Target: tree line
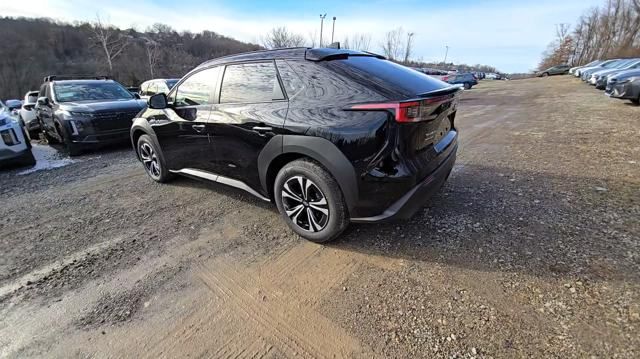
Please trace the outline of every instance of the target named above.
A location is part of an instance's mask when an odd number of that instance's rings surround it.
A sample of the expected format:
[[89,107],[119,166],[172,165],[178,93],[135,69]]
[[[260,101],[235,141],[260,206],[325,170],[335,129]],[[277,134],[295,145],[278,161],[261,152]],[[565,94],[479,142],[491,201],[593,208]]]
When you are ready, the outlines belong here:
[[[496,68],[492,66],[478,64],[474,65],[446,63],[442,62],[426,62],[420,58],[413,58],[414,52],[414,39],[415,33],[411,32],[407,32],[401,27],[387,31],[384,35],[383,40],[378,44],[378,48],[385,57],[390,60],[410,67],[431,68],[445,70],[456,69],[461,72],[499,72]],[[314,47],[319,46],[319,41],[317,32],[310,32],[307,37],[289,30],[285,26],[274,28],[260,38],[261,44],[268,49],[273,49],[300,46],[305,46]],[[372,35],[369,33],[352,33],[343,37],[339,47],[346,49],[371,52],[376,51],[372,42]],[[322,46],[328,46],[330,41],[324,40]]]
[[261,49],[261,45],[246,43],[209,31],[194,33],[186,31],[179,32],[164,24],[156,24],[143,31],[132,29],[119,29],[107,24],[98,17],[94,22],[79,22],[71,24],[48,19],[18,18],[5,18],[0,18],[0,95],[0,99],[21,98],[28,90],[37,90],[42,83],[44,76],[55,74],[67,74],[108,75],[128,86],[136,86],[149,78],[173,78],[180,77],[197,65],[209,59],[236,53]]
[[[199,64],[213,58],[248,51],[300,46],[319,47],[317,31],[305,36],[289,31],[285,26],[274,28],[258,39],[260,44],[245,43],[210,31],[195,33],[187,31],[177,31],[167,25],[158,23],[142,31],[134,28],[124,29],[115,28],[98,16],[94,21],[69,23],[43,18],[20,18],[0,17],[0,99],[20,98],[28,91],[38,89],[46,75],[107,75],[128,86],[137,86],[144,81],[153,78],[179,78]],[[475,71],[496,72],[495,67],[480,65],[471,66],[440,63],[427,63],[413,56],[414,33],[397,28],[386,32],[382,42],[377,44],[383,55],[392,61],[415,67],[431,67],[445,70],[456,68],[460,71]],[[371,33],[354,33],[342,37],[341,48],[375,52]],[[326,46],[330,43],[325,38],[322,45]]]
[[560,64],[581,65],[597,59],[640,57],[640,0],[607,0],[603,6],[590,9],[578,18],[576,25],[571,29],[569,24],[556,24],[556,36],[543,54],[539,69],[543,69]]

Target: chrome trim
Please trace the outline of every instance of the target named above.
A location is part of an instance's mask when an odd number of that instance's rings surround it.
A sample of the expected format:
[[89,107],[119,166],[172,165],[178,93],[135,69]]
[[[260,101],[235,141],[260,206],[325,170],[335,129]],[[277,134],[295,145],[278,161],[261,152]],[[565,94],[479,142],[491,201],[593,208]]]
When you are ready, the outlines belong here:
[[173,173],[187,175],[197,177],[219,183],[223,184],[243,190],[255,196],[264,201],[271,202],[269,198],[263,196],[245,183],[244,182],[226,177],[209,172],[196,169],[188,168],[178,170],[169,170]]
[[437,153],[441,153],[453,142],[457,135],[457,131],[455,130],[450,130],[434,147]]

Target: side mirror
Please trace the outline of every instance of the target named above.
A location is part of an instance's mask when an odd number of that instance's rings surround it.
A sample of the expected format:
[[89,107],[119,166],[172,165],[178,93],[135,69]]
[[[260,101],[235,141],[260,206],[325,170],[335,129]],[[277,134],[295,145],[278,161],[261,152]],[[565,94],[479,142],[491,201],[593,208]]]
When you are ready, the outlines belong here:
[[134,98],[137,99],[141,99],[140,95],[137,93],[133,93]]
[[149,108],[154,109],[163,109],[167,108],[167,98],[165,94],[164,93],[160,93],[154,95],[149,98],[148,102]]
[[41,106],[49,106],[49,99],[46,97],[41,97],[37,99],[37,104]]

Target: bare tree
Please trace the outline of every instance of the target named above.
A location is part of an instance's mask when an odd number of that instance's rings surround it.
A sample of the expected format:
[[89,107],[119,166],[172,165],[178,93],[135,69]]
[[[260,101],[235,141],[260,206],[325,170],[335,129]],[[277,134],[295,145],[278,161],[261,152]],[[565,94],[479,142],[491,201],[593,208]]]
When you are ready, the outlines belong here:
[[149,69],[150,77],[153,78],[155,77],[155,70],[158,63],[160,59],[161,52],[161,48],[157,42],[150,38],[145,38],[142,39],[146,45],[144,45],[147,57],[147,62]]
[[403,44],[404,31],[401,26],[399,28],[386,32],[384,40],[381,46],[385,56],[391,60],[395,60],[400,59],[404,51]]
[[371,43],[371,34],[367,33],[355,33],[350,36],[346,36],[342,45],[340,46],[343,48],[355,50],[365,51],[369,51]]
[[410,55],[411,57],[413,40],[414,33],[412,32],[411,32],[407,34],[407,39],[405,47],[405,51],[404,62],[405,64],[408,63],[409,59]]
[[308,43],[310,47],[314,48],[316,47],[318,43],[318,39],[317,30],[313,30],[315,31],[309,31],[308,33],[308,37],[309,41]]
[[91,25],[92,38],[96,43],[104,52],[110,74],[113,74],[113,61],[126,49],[130,42],[130,37],[123,34],[116,28],[110,25],[103,23],[99,15],[97,15],[95,20]]
[[266,36],[262,37],[261,41],[264,47],[271,49],[304,46],[305,40],[303,36],[290,32],[287,28],[283,26],[283,27],[272,28],[267,34]]
[[543,55],[541,66],[559,59],[568,58],[568,62],[575,65],[583,64],[596,59],[602,59],[618,57],[632,57],[640,55],[640,0],[603,0],[605,6],[590,9],[578,19],[577,23],[571,33],[567,24],[561,24],[556,27],[556,38],[549,46]]

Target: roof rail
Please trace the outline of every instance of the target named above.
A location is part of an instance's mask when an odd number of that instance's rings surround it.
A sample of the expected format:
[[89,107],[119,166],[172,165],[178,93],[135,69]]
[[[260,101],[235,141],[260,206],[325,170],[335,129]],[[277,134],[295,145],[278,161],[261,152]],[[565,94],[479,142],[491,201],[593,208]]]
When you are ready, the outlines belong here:
[[45,77],[44,78],[44,82],[49,82],[57,80],[108,80],[112,79],[110,77],[105,75],[101,76],[91,75],[50,75]]

